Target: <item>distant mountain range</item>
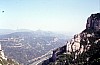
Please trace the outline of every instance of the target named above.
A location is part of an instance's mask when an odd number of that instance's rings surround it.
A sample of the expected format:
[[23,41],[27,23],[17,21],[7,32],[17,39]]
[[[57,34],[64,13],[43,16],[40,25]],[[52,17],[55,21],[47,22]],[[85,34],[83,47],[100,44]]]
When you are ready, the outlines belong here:
[[58,32],[46,31],[40,30],[40,29],[35,31],[27,29],[18,29],[14,30],[10,29],[0,29],[0,35],[11,34],[9,33],[20,32],[33,32],[40,33],[44,33],[44,32],[48,34],[51,33],[59,34],[63,34],[69,36],[69,37],[73,35],[73,33],[71,32],[65,32],[67,33],[63,32]]
[[23,29],[19,29],[15,30],[9,29],[0,29],[0,35],[8,34],[16,32],[31,32],[33,30]]
[[14,59],[20,63],[26,65],[27,65],[29,60],[33,59],[42,55],[46,53],[50,50],[55,48],[60,47],[60,46],[65,44],[67,40],[69,40],[70,37],[64,34],[53,33],[53,32],[48,31],[44,31],[40,30],[34,31],[23,29],[25,30],[15,30],[3,29],[1,30],[0,31],[1,31],[0,40],[1,45],[3,50],[4,50],[5,55],[9,58]]

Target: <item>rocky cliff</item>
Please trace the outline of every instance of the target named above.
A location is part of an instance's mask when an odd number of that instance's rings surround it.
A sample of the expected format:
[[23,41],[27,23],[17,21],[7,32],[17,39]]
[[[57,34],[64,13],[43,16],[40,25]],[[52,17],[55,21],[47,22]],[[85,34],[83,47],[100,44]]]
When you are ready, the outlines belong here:
[[87,20],[86,29],[92,29],[96,31],[98,31],[100,28],[100,13],[96,13],[98,14],[92,14]]
[[[74,35],[74,37],[67,43],[68,44],[62,47],[57,49],[60,49],[59,52],[54,50],[52,57],[52,59],[51,57],[48,61],[44,61],[43,64],[43,65],[47,64],[45,65],[97,65],[95,64],[100,65],[100,13],[95,13],[97,14],[93,14],[89,17],[88,17],[86,25],[86,29],[84,30],[79,34]],[[64,50],[63,53],[59,53],[63,50]]]

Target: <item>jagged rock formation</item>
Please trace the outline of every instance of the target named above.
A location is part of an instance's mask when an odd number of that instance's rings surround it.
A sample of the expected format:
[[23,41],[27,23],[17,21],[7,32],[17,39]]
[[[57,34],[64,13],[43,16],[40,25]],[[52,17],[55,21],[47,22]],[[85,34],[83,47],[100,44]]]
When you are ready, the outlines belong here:
[[93,30],[98,31],[100,28],[100,13],[96,13],[98,14],[92,14],[87,20],[86,29],[95,29]]
[[[66,54],[64,54],[65,52],[58,55],[56,55],[59,53],[55,52],[53,52],[57,54],[54,54],[53,54],[52,58],[48,60],[53,60],[53,62],[49,62],[45,65],[49,64],[47,65],[97,65],[95,64],[100,65],[100,13],[96,13],[98,14],[92,14],[87,20],[86,29],[84,30],[79,34],[74,35],[74,38],[70,39],[72,40],[68,42],[65,49],[66,49]],[[44,65],[44,64],[46,61],[42,64]],[[60,49],[63,48],[62,46]]]
[[[100,30],[100,13],[97,13],[97,14],[93,14],[87,19],[86,29],[82,32],[80,34],[74,35],[74,38],[67,44],[67,47],[70,47],[67,49],[67,52],[75,52],[76,51],[78,52],[78,54],[81,53],[87,50],[92,45],[89,44],[90,43],[90,39],[89,39],[90,37],[94,37],[95,36],[95,34],[97,35],[95,32],[96,32]],[[81,43],[83,43],[81,44]],[[86,49],[86,48],[88,48]],[[85,44],[86,44],[86,45]],[[84,45],[85,45],[85,46]]]

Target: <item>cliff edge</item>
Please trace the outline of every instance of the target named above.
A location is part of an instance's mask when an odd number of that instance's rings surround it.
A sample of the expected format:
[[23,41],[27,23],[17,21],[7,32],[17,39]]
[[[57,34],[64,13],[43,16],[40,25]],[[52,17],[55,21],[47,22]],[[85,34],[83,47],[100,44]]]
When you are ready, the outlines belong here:
[[90,15],[92,16],[88,17],[86,25],[86,29],[81,32],[81,33],[74,35],[74,37],[69,41],[68,41],[66,45],[59,48],[53,51],[53,54],[51,58],[43,62],[42,65],[100,65],[100,13],[95,13],[97,14],[92,14]]

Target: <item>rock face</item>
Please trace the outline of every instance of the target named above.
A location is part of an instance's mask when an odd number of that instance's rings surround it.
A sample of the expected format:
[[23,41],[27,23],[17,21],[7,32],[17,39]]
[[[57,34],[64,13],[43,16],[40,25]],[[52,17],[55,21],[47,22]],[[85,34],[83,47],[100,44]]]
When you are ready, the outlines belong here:
[[[72,41],[68,42],[67,47],[67,52],[71,52],[69,53],[77,51],[78,53],[76,54],[79,54],[87,50],[86,48],[88,47],[89,49],[90,45],[89,42],[90,44],[90,40],[88,38],[95,36],[96,32],[95,34],[94,32],[100,31],[100,13],[96,13],[98,14],[93,14],[89,17],[88,17],[86,25],[86,29],[82,32],[79,34],[74,35],[74,38],[70,40]],[[84,41],[84,44],[87,43],[85,46],[80,43],[83,43]]]
[[[92,37],[94,34],[89,34],[90,33],[82,32],[79,34],[74,35],[74,37],[67,43],[66,48],[65,47],[66,51],[68,54],[71,54],[72,52],[76,53],[75,55],[81,54],[84,51],[88,50],[84,47],[84,45],[81,45],[81,42],[88,43],[91,42],[89,40],[87,37]],[[99,31],[100,28],[100,13],[97,13],[97,14],[93,14],[90,17],[88,17],[88,19],[87,18],[86,29],[91,29],[95,31]],[[56,56],[53,54],[53,60],[55,60],[55,58],[54,57]],[[87,46],[89,48],[90,46],[89,44],[87,44]],[[57,55],[57,52],[54,53]],[[86,39],[87,38],[87,39]],[[60,52],[60,51],[59,52]],[[77,52],[77,53],[76,52]]]
[[[84,30],[79,34],[74,35],[74,36],[67,44],[64,49],[67,49],[65,50],[64,51],[64,52],[60,54],[59,55],[57,51],[56,50],[52,56],[52,60],[54,61],[50,63],[52,64],[55,65],[97,65],[95,64],[100,65],[100,13],[96,13],[98,14],[92,14],[89,18],[88,16],[86,27],[86,29]],[[63,50],[63,48],[64,46],[60,48],[58,48]],[[47,65],[50,64],[49,62],[48,64],[45,65]],[[66,53],[66,55],[63,54]],[[58,51],[61,52],[60,50]],[[60,57],[61,56],[63,57]]]
[[[74,38],[71,39],[72,40],[67,43],[67,48],[66,51],[68,54],[71,54],[71,52],[75,52],[78,51],[79,53],[82,53],[82,49],[83,49],[83,47],[80,47],[81,45],[80,45],[80,40],[82,39],[80,38],[80,34],[76,34],[76,35],[74,35]],[[80,52],[79,51],[80,51]]]
[[89,29],[93,29],[97,31],[100,29],[100,13],[96,13],[98,14],[92,14],[87,20],[86,28]]
[[[90,45],[88,43],[90,43],[90,40],[87,38],[94,37],[95,36],[95,34],[97,35],[96,33],[93,33],[98,31],[100,31],[100,13],[97,13],[97,14],[92,14],[90,17],[88,17],[88,19],[87,18],[86,29],[84,31],[79,34],[74,35],[74,37],[71,40],[72,40],[67,43],[67,53],[76,52],[77,50],[78,54],[82,53],[83,51],[86,51],[87,49],[85,49],[85,46],[87,47],[90,47]],[[86,45],[84,46],[85,43],[87,43]],[[84,43],[84,44],[81,44],[81,43]],[[86,46],[87,45],[87,46]]]
[[[72,53],[76,54],[74,56],[76,57],[73,59],[76,59],[78,55],[83,53],[84,52],[88,51],[92,45],[90,44],[96,42],[98,40],[99,40],[99,38],[100,34],[99,35],[100,32],[100,13],[96,13],[98,14],[93,14],[89,17],[88,17],[86,25],[86,29],[79,34],[73,36],[75,37],[72,39],[70,39],[72,40],[67,43],[67,53],[71,54]],[[90,40],[93,39],[95,40]],[[97,33],[98,31],[99,33]],[[97,39],[95,39],[96,37]]]

